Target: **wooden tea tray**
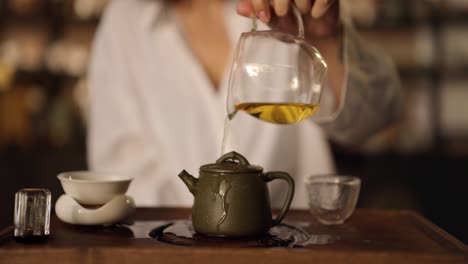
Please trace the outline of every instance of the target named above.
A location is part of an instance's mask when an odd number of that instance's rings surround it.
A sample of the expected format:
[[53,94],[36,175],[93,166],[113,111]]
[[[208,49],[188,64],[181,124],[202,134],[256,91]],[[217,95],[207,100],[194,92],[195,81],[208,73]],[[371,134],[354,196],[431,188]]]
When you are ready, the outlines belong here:
[[[184,247],[164,243],[148,237],[135,239],[132,232],[124,228],[79,227],[63,223],[53,215],[51,222],[51,234],[47,242],[42,244],[22,244],[14,242],[11,231],[12,227],[0,231],[0,263],[98,263],[102,264],[109,263],[115,264],[122,263],[217,263],[222,264],[237,263],[312,263],[316,264],[323,263],[468,263],[468,249],[465,245],[418,214],[411,211],[395,211],[358,209],[345,224],[337,226],[325,226],[314,222],[307,211],[289,211],[285,221],[308,222],[304,230],[313,235],[328,235],[335,238],[332,242],[319,245],[315,244],[297,248],[228,248],[215,244],[211,247]],[[135,220],[148,221],[182,219],[187,219],[190,215],[190,209],[162,208],[137,209]]]

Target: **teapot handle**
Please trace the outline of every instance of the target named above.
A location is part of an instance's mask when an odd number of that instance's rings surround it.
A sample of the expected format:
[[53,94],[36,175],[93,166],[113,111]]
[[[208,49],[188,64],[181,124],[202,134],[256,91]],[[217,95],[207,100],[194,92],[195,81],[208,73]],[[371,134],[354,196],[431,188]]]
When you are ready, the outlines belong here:
[[293,195],[294,197],[295,186],[293,178],[287,173],[285,172],[276,171],[272,172],[269,172],[265,174],[264,174],[266,183],[276,179],[280,179],[285,180],[288,184],[288,190],[285,202],[281,210],[279,215],[274,219],[272,221],[272,226],[278,225],[283,219],[288,211],[292,201]]
[[[297,37],[304,39],[304,28],[302,16],[300,12],[294,3],[291,4],[293,14],[297,22],[298,28]],[[255,16],[253,16],[252,21],[252,26],[251,31],[256,31],[257,29],[257,17]],[[271,0],[270,3],[271,5]]]

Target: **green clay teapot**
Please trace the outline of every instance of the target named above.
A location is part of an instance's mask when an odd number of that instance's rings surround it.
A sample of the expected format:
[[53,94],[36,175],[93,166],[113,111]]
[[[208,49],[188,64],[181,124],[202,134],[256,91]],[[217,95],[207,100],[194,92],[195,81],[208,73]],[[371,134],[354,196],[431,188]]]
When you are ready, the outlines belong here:
[[[270,228],[280,223],[289,209],[294,193],[294,182],[291,176],[284,172],[270,172],[264,173],[262,167],[250,165],[246,158],[235,152],[230,152],[218,159],[215,164],[209,164],[201,166],[199,179],[195,178],[184,170],[179,175],[190,191],[194,196],[194,203],[192,211],[192,224],[196,233],[211,236],[236,237],[256,236],[267,233]],[[286,180],[289,186],[284,205],[276,219],[272,219],[267,183],[276,179]]]

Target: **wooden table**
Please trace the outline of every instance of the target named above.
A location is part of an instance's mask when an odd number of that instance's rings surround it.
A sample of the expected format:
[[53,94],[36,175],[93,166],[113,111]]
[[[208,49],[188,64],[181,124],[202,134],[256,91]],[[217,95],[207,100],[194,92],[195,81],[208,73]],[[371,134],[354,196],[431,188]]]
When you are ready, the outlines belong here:
[[[312,263],[316,264],[323,263],[468,263],[468,250],[466,246],[418,214],[411,211],[390,211],[359,209],[345,224],[337,226],[324,226],[313,221],[307,211],[290,211],[286,218],[287,222],[306,221],[310,223],[306,229],[311,234],[326,234],[339,238],[329,244],[321,245],[310,245],[300,248],[241,248],[207,247],[183,247],[163,243],[151,238],[134,238],[132,232],[116,231],[112,228],[82,227],[68,225],[53,217],[51,223],[51,235],[45,244],[19,244],[14,241],[10,232],[6,229],[0,232],[0,263],[98,263],[102,264],[109,263],[115,264],[122,263],[217,263],[222,264],[237,263]],[[160,208],[156,209],[138,209],[135,220],[161,220],[184,219],[189,218],[190,210],[184,209]]]

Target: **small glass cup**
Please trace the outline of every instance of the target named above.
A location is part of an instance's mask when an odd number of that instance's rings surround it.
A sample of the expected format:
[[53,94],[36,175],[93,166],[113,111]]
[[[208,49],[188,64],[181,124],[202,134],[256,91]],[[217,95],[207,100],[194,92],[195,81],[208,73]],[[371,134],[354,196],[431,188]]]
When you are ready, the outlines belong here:
[[14,233],[15,239],[19,242],[31,243],[32,242],[41,242],[46,240],[50,232],[49,228],[50,224],[51,198],[51,193],[48,189],[29,188],[27,189],[22,189],[17,192],[15,196],[14,225],[15,226]]
[[306,178],[305,183],[308,195],[309,205],[309,211],[320,223],[328,225],[342,224],[351,216],[355,209],[360,191],[361,180],[359,178],[350,176],[326,175],[317,176],[313,175]]

